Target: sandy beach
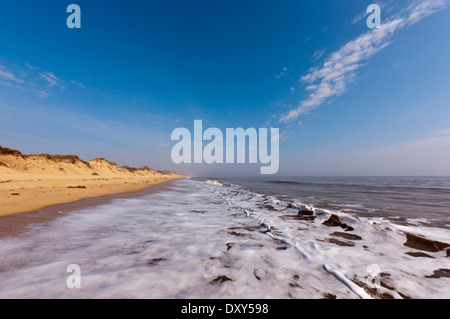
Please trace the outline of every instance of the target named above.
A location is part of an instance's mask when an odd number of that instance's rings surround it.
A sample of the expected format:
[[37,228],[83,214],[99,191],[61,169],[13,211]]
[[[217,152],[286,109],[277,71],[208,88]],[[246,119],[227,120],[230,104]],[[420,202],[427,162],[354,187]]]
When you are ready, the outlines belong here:
[[183,176],[170,172],[159,172],[147,167],[139,168],[121,167],[102,158],[98,158],[87,162],[80,159],[74,155],[64,155],[66,156],[44,154],[38,155],[24,155],[19,151],[0,147],[0,217],[38,210],[53,205],[74,202],[85,198],[98,197],[112,194],[116,194],[137,192],[169,180],[180,178]]
[[[286,299],[423,298],[430,296],[437,298],[448,298],[449,273],[448,266],[449,246],[448,229],[432,227],[426,224],[424,219],[406,218],[402,224],[378,216],[366,217],[359,214],[321,208],[303,203],[294,197],[305,184],[271,182],[248,178],[245,188],[232,182],[211,179],[185,178],[164,183],[137,193],[112,195],[49,207],[35,212],[11,215],[0,219],[0,298],[167,299],[222,299],[227,298]],[[67,271],[68,265],[78,265],[81,272],[81,284],[77,290],[66,284],[71,274]],[[363,178],[346,182],[352,185],[359,180],[362,188],[367,181]],[[342,188],[345,180],[341,179],[336,188]],[[368,276],[379,274],[375,282]],[[259,192],[251,190],[251,183]]]

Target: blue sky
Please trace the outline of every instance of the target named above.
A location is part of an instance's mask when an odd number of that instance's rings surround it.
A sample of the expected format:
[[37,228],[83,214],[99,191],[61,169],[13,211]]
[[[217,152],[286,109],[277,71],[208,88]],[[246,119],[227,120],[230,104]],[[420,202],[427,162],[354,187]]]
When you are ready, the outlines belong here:
[[[225,127],[280,127],[280,175],[450,175],[450,169],[450,11],[446,0],[388,1],[337,0],[297,1],[126,1],[48,0],[42,1],[6,0],[0,4],[0,145],[31,153],[77,154],[85,160],[101,156],[121,164],[137,166],[148,165],[158,169],[170,169],[194,175],[237,175],[258,173],[260,165],[174,165],[171,160],[171,132],[178,127],[193,128],[194,119],[202,119],[205,127],[217,127],[225,131]],[[382,7],[382,28],[369,31],[364,12],[371,2]],[[81,6],[82,29],[66,28],[66,8],[71,2]]]

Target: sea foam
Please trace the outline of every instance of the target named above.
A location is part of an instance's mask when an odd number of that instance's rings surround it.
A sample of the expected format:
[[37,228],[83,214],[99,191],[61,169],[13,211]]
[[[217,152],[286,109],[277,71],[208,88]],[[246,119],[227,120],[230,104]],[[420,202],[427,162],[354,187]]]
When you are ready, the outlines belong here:
[[[421,225],[401,226],[380,218],[364,218],[340,212],[314,208],[299,202],[286,202],[275,197],[248,191],[239,186],[215,181],[206,182],[186,179],[172,182],[167,190],[131,199],[115,199],[108,203],[65,213],[48,223],[35,225],[19,236],[0,238],[0,298],[322,298],[326,297],[349,298],[409,297],[418,298],[438,297],[449,298],[450,278],[433,276],[435,270],[449,268],[445,250],[428,252],[405,246],[408,233],[441,242],[450,237],[447,230],[430,228]],[[65,271],[69,264],[79,265],[81,270],[81,289],[68,289],[66,283],[69,274]],[[369,286],[367,267],[376,263],[380,269],[381,286],[374,290]],[[430,257],[414,257],[407,252],[424,253]]]

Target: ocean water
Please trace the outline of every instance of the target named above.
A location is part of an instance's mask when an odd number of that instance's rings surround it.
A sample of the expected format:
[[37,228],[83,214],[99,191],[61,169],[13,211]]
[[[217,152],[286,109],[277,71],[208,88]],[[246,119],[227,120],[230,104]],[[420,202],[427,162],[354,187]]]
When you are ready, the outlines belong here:
[[288,178],[237,178],[224,180],[216,179],[220,181],[234,183],[258,193],[273,195],[284,200],[298,201],[319,208],[342,211],[367,217],[385,217],[400,223],[410,218],[421,219],[428,225],[450,229],[450,177],[293,177]]
[[[449,178],[424,179],[316,178],[303,179],[251,180],[186,179],[170,182],[165,190],[131,198],[117,198],[105,203],[66,212],[50,222],[34,225],[19,235],[0,238],[0,298],[381,298],[450,298],[450,275]],[[81,270],[81,289],[69,289],[66,284],[68,277],[67,266],[77,264]]]

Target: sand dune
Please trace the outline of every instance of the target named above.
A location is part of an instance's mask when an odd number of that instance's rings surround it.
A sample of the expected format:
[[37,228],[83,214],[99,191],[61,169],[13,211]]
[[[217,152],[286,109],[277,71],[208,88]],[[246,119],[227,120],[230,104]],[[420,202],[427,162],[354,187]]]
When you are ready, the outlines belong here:
[[0,217],[12,214],[37,210],[47,206],[76,201],[83,198],[130,192],[136,192],[168,180],[181,178],[181,175],[169,171],[162,172],[156,171],[148,167],[137,168],[127,167],[120,167],[116,164],[103,158],[97,158],[87,162],[74,155],[51,155],[47,154],[33,155],[24,155],[20,151],[7,148],[0,147]]

